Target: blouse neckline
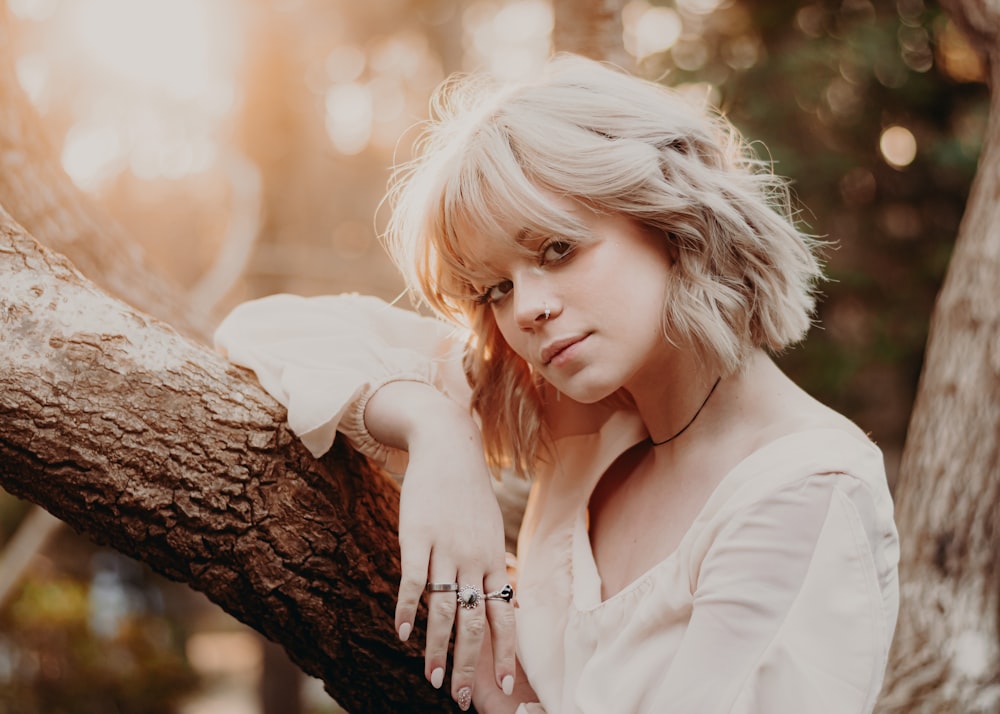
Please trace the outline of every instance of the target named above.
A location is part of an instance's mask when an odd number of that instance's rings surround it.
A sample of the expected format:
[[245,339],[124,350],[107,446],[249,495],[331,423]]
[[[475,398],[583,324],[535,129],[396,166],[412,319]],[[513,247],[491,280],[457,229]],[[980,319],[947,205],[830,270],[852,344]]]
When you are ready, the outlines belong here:
[[[588,532],[588,506],[594,490],[606,471],[619,456],[644,438],[634,439],[634,433],[624,429],[616,434],[613,430],[609,433],[625,438],[604,440],[606,430],[614,429],[614,419],[610,419],[600,428],[602,452],[591,462],[598,465],[583,491],[583,498],[577,507],[571,534],[571,590],[574,604],[580,612],[595,612],[630,598],[632,593],[641,588],[663,568],[674,561],[696,531],[698,526],[715,507],[719,500],[727,498],[742,481],[737,477],[762,459],[766,459],[768,452],[790,441],[815,438],[820,433],[846,438],[857,444],[861,441],[844,429],[834,427],[816,427],[784,434],[763,444],[738,462],[724,475],[703,504],[675,548],[667,555],[608,598],[602,600],[601,593],[602,580],[596,564]],[[867,444],[873,449],[878,449],[872,444]]]

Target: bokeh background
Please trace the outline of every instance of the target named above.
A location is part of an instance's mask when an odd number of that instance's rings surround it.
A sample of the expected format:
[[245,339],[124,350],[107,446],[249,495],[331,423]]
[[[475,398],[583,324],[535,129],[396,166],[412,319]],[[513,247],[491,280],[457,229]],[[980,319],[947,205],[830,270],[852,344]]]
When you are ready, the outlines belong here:
[[[68,174],[142,246],[154,266],[185,287],[194,306],[218,318],[238,301],[273,292],[312,294],[357,291],[395,299],[403,286],[376,239],[386,217],[380,203],[392,163],[408,157],[410,126],[425,117],[428,95],[437,83],[454,71],[487,70],[511,78],[530,75],[552,50],[553,8],[540,0],[7,0],[5,26],[15,49],[17,74]],[[677,0],[673,2],[631,1],[624,5],[622,42],[633,70],[703,97],[718,106],[793,183],[803,222],[827,242],[828,277],[815,328],[802,346],[781,357],[781,364],[809,391],[857,421],[883,447],[891,480],[895,477],[921,365],[930,312],[944,274],[979,154],[988,108],[983,68],[958,30],[935,4],[922,0]],[[257,714],[339,711],[333,702],[255,635],[182,586],[164,582],[145,567],[54,527],[14,498],[0,492],[0,540],[10,552],[15,532],[43,531],[17,571],[0,563],[0,714],[77,712]]]

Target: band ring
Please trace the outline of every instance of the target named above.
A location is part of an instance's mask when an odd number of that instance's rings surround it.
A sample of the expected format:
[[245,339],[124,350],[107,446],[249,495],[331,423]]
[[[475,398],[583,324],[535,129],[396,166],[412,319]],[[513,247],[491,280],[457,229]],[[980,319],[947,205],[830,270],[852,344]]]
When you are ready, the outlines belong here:
[[428,582],[425,587],[425,592],[458,592],[460,586],[456,583],[432,583]]

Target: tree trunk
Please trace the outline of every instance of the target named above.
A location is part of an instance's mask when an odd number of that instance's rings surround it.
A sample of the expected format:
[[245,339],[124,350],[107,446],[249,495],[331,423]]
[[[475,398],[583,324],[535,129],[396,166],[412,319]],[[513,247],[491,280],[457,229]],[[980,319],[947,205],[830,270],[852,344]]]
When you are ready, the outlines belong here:
[[1000,711],[1000,633],[998,629],[1000,558],[996,521],[1000,500],[1000,325],[1000,200],[1000,79],[1000,5],[979,0],[951,0],[948,9],[986,59],[992,91],[990,119],[978,170],[945,282],[933,314],[924,367],[896,487],[897,520],[901,536],[901,612],[888,675],[879,709],[880,713],[983,713]]
[[555,50],[572,52],[599,60],[607,60],[625,68],[630,68],[631,60],[624,50],[622,34],[623,30],[622,19],[623,0],[588,0],[584,3],[577,0],[553,0],[554,25],[552,42]]
[[88,536],[147,563],[165,575],[201,590],[228,612],[283,645],[301,669],[325,681],[328,691],[350,712],[442,711],[454,706],[444,692],[434,690],[423,680],[422,632],[416,632],[408,645],[399,644],[392,625],[399,568],[396,538],[398,495],[397,486],[340,443],[321,461],[315,461],[284,425],[285,413],[248,373],[94,288],[62,258],[42,248],[8,217],[0,212],[0,420],[0,486],[38,504]]

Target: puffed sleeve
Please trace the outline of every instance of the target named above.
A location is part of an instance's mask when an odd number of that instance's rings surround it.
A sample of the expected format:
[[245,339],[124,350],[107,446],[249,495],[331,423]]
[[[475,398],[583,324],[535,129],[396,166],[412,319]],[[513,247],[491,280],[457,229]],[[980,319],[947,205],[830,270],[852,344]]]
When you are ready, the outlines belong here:
[[392,381],[411,380],[432,384],[460,403],[469,404],[469,392],[461,368],[461,353],[464,335],[458,328],[404,309],[394,307],[375,297],[352,295],[305,297],[283,294],[251,301],[237,306],[220,324],[215,334],[216,347],[234,363],[252,369],[263,387],[287,409],[289,427],[316,457],[323,455],[330,447],[338,430],[359,450],[395,472],[404,470],[406,454],[375,441],[364,426],[364,408],[368,399],[381,386]]
[[690,622],[680,647],[645,711],[684,714],[773,714],[796,713],[864,714],[871,711],[881,686],[898,605],[896,532],[881,503],[863,482],[846,474],[832,473],[806,477],[787,484],[736,513],[711,543],[693,578],[694,598]]

